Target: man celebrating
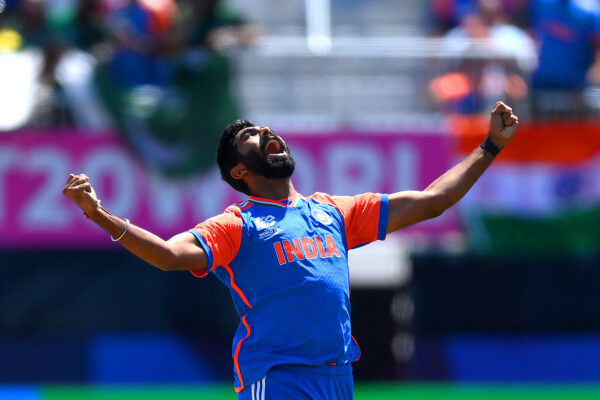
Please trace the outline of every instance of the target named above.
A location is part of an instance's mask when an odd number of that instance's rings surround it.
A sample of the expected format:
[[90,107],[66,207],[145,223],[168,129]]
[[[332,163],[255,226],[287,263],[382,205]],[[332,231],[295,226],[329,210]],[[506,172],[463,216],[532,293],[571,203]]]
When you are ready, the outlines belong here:
[[85,214],[109,233],[113,241],[118,241],[127,249],[152,265],[163,270],[190,270],[197,278],[213,273],[229,288],[241,321],[234,338],[233,351],[235,389],[239,399],[351,399],[353,395],[352,362],[359,358],[360,351],[351,333],[348,264],[348,250],[376,240],[383,240],[386,234],[441,214],[465,195],[497,155],[515,135],[518,119],[504,103],[498,101],[491,114],[488,137],[477,149],[422,191],[405,191],[387,195],[368,193],[355,196],[332,196],[319,192],[305,198],[296,191],[291,180],[295,162],[286,143],[266,127],[255,126],[247,121],[236,121],[225,128],[218,145],[217,160],[223,179],[237,190],[249,195],[248,200],[232,205],[224,212],[166,241],[103,208],[86,175],[70,175],[63,193],[83,209]]

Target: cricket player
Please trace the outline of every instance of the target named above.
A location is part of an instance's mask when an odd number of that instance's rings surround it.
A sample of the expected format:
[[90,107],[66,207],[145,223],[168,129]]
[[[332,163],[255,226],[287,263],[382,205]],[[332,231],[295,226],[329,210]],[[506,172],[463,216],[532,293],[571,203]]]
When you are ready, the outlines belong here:
[[389,194],[367,193],[354,196],[334,196],[319,192],[306,197],[297,192],[291,178],[296,164],[286,143],[270,129],[240,120],[228,125],[221,136],[217,151],[217,161],[223,179],[237,190],[248,195],[248,199],[227,208],[225,212],[198,224],[194,228],[165,240],[104,209],[87,176],[70,174],[63,192],[90,218],[127,249],[153,266],[165,271],[188,270],[198,278],[212,273],[230,289],[240,320],[232,345],[234,383],[239,400],[278,399],[353,399],[352,363],[360,357],[360,349],[351,334],[348,250],[384,238],[386,234],[439,215],[462,198],[517,132],[518,118],[506,104],[498,102],[491,113],[487,139],[468,156],[437,179],[422,191],[406,191]]

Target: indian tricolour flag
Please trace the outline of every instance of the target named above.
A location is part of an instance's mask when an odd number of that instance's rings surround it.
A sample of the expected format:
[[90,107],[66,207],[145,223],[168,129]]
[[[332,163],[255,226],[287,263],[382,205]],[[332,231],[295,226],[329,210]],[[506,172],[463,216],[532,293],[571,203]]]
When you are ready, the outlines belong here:
[[[474,250],[488,253],[529,255],[546,254],[593,254],[600,250],[600,121],[560,121],[522,123],[514,140],[500,155],[459,205],[464,225]],[[457,135],[458,152],[461,157],[473,149],[484,139],[487,130],[487,120],[467,118],[453,118],[450,123],[451,130]]]

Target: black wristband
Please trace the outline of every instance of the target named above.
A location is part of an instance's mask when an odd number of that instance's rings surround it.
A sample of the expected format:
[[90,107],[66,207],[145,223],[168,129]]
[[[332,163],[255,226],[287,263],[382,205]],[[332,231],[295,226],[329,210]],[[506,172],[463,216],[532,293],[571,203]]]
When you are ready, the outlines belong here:
[[488,139],[486,138],[482,144],[480,146],[483,150],[487,151],[493,155],[493,156],[497,156],[499,154],[500,150],[495,144]]

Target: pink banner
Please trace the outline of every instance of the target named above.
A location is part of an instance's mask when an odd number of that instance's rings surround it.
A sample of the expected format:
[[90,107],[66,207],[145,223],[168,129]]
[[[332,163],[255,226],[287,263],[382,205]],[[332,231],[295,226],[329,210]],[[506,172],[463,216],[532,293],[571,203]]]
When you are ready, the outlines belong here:
[[[245,198],[221,181],[217,169],[186,180],[169,180],[145,168],[119,139],[112,137],[94,137],[69,133],[24,133],[0,135],[0,247],[5,248],[58,248],[114,246],[102,230],[84,217],[79,209],[61,194],[69,173],[87,173],[104,206],[116,215],[129,218],[132,222],[165,238],[191,228],[197,223],[222,211],[230,204]],[[366,192],[391,192],[408,189],[423,189],[449,167],[452,159],[452,139],[449,135],[396,133],[362,134],[329,133],[321,135],[282,134],[290,146],[297,163],[294,181],[296,187],[303,195],[319,191],[342,195]],[[410,228],[404,232],[433,235],[458,230],[457,215],[451,211],[438,218]]]

